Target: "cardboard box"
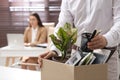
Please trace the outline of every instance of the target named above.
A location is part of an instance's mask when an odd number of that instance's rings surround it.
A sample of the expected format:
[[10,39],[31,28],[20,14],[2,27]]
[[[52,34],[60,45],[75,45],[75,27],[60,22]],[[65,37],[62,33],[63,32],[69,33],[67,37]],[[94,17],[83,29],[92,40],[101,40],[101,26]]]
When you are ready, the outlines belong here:
[[62,63],[49,60],[45,60],[44,58],[43,62],[43,66],[41,70],[41,80],[107,80],[107,64],[101,64],[87,65],[77,66],[73,66],[66,64]]

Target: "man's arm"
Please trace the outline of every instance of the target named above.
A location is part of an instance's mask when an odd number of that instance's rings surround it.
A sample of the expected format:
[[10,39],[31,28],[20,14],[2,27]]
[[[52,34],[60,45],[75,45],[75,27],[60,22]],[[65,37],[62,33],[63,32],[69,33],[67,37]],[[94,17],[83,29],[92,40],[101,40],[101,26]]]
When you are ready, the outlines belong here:
[[107,46],[110,47],[116,46],[119,42],[120,44],[120,0],[113,0],[113,26],[108,33],[103,36],[106,38],[107,42]]
[[[54,32],[55,30],[54,34],[57,32],[60,27],[63,27],[66,22],[71,23],[69,24],[73,25],[73,19],[72,15],[69,10],[68,7],[69,4],[68,3],[69,0],[62,0],[61,9],[61,11],[59,15],[58,24],[56,26]],[[50,45],[52,45],[50,49],[51,50],[53,50],[57,52],[59,56],[61,56],[60,51],[55,47],[53,43]]]

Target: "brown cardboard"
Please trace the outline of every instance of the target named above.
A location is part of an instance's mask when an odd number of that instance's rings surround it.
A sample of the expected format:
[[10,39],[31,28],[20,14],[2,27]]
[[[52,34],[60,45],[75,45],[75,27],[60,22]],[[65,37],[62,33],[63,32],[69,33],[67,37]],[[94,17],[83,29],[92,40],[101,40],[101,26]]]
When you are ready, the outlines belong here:
[[73,66],[66,64],[62,63],[49,60],[45,60],[44,58],[43,62],[43,66],[41,70],[41,80],[107,80],[107,64],[101,64],[87,65],[77,66]]

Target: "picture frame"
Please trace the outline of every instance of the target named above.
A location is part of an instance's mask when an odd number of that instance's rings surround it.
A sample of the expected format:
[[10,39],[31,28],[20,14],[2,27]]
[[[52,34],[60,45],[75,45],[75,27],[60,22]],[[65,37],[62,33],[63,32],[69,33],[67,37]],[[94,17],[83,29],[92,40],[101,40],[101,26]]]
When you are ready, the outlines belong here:
[[73,54],[65,63],[65,64],[69,64],[74,66],[78,64],[77,63],[82,59],[82,56],[81,56],[79,51],[77,51],[74,53]]

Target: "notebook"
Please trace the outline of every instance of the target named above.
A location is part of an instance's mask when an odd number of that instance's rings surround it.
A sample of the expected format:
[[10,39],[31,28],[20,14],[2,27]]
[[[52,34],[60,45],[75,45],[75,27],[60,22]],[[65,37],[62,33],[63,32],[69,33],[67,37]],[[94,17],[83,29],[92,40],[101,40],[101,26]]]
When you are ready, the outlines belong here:
[[10,33],[8,35],[7,33],[7,38],[8,46],[12,48],[23,48],[24,46],[24,41],[23,34]]

